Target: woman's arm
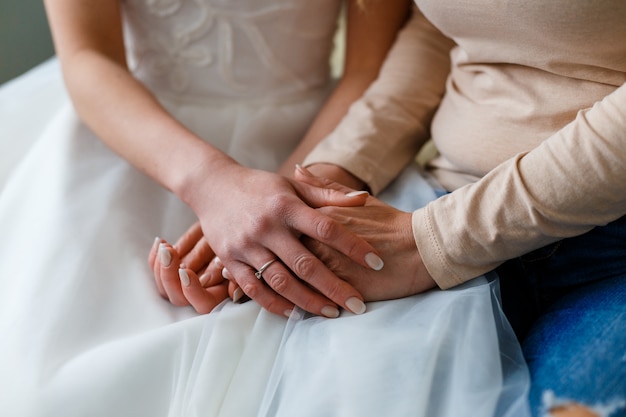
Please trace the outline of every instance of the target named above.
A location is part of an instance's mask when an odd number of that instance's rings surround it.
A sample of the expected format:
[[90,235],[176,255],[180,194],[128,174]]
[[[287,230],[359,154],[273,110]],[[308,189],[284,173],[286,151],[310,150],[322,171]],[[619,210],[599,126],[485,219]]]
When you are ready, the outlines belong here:
[[[361,297],[349,284],[336,285],[337,278],[299,242],[298,236],[305,234],[327,242],[364,265],[376,254],[370,244],[356,237],[339,224],[318,213],[302,200],[312,205],[333,204],[358,204],[360,197],[352,198],[299,184],[277,175],[245,168],[189,131],[165,111],[150,92],[131,75],[126,66],[119,0],[46,0],[45,4],[68,91],[81,118],[109,147],[160,184],[173,192],[192,208],[200,220],[205,235],[226,266],[240,277],[239,284],[245,292],[269,310],[281,314],[296,304],[318,315],[324,307],[339,305],[346,308],[346,300]],[[276,263],[264,275],[269,286],[263,284],[253,275],[256,269],[272,258],[280,258],[284,264]],[[332,285],[332,293],[321,294],[311,290],[292,276],[291,270],[302,280],[327,290]]]
[[411,18],[400,32],[381,69],[379,76],[360,99],[352,105],[348,113],[335,130],[308,155],[303,164],[313,173],[325,176],[318,168],[320,164],[338,166],[349,172],[366,184],[374,194],[384,188],[415,156],[420,148],[428,139],[430,122],[445,90],[445,84],[450,68],[449,52],[453,45],[452,41],[440,33],[422,14],[417,8],[413,7]]
[[413,228],[416,241],[428,269],[440,287],[447,288],[461,283],[493,269],[506,260],[516,257],[560,239],[582,234],[596,226],[604,225],[626,214],[626,83],[591,108],[580,111],[574,120],[530,152],[518,155],[500,165],[476,183],[457,190],[414,213]]
[[[367,2],[364,8],[360,7],[355,0],[349,0],[347,8],[346,54],[344,58],[344,73],[333,92],[323,107],[300,144],[280,169],[280,173],[289,177],[293,176],[294,166],[302,161],[307,153],[334,129],[347,112],[350,105],[362,95],[367,88],[377,77],[384,60],[393,44],[400,29],[406,21],[410,13],[410,0],[378,1]],[[202,274],[202,282],[220,282],[222,263],[218,260],[210,263],[213,253],[196,226],[192,226],[178,241],[174,247],[166,249],[180,252],[164,258],[170,260],[170,266],[165,267],[159,262],[157,257],[159,246],[153,246],[149,256],[149,262],[154,271],[156,281],[161,293],[172,301],[182,300],[181,304],[186,304],[187,299],[198,312],[210,311],[219,301],[210,285],[201,285],[196,276]],[[364,183],[347,172],[334,165],[319,166],[315,167],[326,177],[355,189],[361,189]],[[188,275],[191,277],[189,286],[181,286],[178,279],[178,261],[184,262],[187,266]],[[231,285],[230,290],[231,297],[236,288]]]
[[[283,175],[292,176],[295,164],[301,164],[304,159],[317,144],[334,131],[347,113],[351,105],[363,95],[366,90],[378,76],[384,61],[396,39],[399,31],[410,16],[411,9],[409,0],[397,0],[389,1],[371,0],[360,6],[356,0],[351,0],[347,2],[346,25],[346,49],[344,59],[344,71],[339,82],[300,144],[282,166],[280,171]],[[361,189],[364,184],[356,177],[336,166],[329,166],[325,173],[327,177],[355,189]]]

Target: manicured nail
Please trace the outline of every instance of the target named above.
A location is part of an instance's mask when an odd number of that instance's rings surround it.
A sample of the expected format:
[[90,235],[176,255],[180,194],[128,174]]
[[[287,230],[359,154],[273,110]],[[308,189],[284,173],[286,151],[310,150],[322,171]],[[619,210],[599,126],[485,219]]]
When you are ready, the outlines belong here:
[[206,287],[205,286],[209,280],[210,276],[209,274],[205,272],[199,277],[199,281],[202,287]]
[[183,269],[179,269],[179,277],[181,282],[184,287],[189,287],[190,285],[190,279],[188,273]]
[[360,191],[353,191],[345,194],[347,198],[348,197],[355,197],[365,195],[369,195],[369,192],[364,190]]
[[161,242],[161,241],[160,237],[155,237],[152,247],[151,251],[157,251],[158,249],[158,247]]
[[289,309],[291,310],[285,310],[284,313],[285,316],[290,319],[296,320],[300,320],[302,317],[300,313],[298,311]]
[[241,288],[238,287],[234,290],[233,295],[233,302],[237,303],[242,297],[243,297],[244,293]]
[[337,308],[330,306],[326,306],[322,308],[321,312],[325,317],[330,318],[335,318],[339,317],[339,311]]
[[354,313],[355,314],[362,314],[366,311],[366,307],[364,303],[359,299],[355,297],[352,297],[346,301],[346,305],[350,311]]
[[307,170],[299,164],[296,164],[296,169],[301,173],[306,176],[311,177],[313,176],[310,171]]
[[159,246],[159,259],[162,266],[167,267],[170,265],[171,261],[171,255],[168,250],[166,245],[162,243]]
[[380,270],[384,267],[384,263],[382,259],[377,255],[373,253],[367,253],[365,257],[365,261],[370,268],[376,271]]
[[229,271],[228,272],[227,268],[223,268],[222,271],[222,277],[225,279],[230,280],[231,277]]

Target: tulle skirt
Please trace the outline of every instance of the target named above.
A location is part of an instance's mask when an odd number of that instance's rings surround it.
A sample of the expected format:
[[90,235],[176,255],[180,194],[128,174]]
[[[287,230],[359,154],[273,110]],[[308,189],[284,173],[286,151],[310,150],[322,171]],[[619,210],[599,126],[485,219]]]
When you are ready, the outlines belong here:
[[[212,314],[198,315],[190,308],[174,307],[159,297],[146,262],[147,251],[156,234],[173,239],[195,220],[183,204],[108,150],[78,119],[67,99],[51,93],[50,100],[30,101],[29,123],[46,127],[16,149],[2,136],[0,149],[12,149],[14,157],[6,167],[0,195],[0,414],[9,416],[226,417],[267,416],[527,416],[528,375],[519,347],[499,307],[497,281],[483,277],[449,291],[434,291],[398,300],[369,303],[367,313],[357,316],[344,311],[339,319],[317,318],[296,310],[290,319],[269,314],[252,301],[239,305],[226,300]],[[406,171],[381,198],[405,210],[414,209],[437,197],[432,185],[414,167]],[[0,103],[19,107],[26,84],[0,90]],[[10,117],[6,107],[1,107],[3,123]],[[54,108],[53,118],[43,107]]]

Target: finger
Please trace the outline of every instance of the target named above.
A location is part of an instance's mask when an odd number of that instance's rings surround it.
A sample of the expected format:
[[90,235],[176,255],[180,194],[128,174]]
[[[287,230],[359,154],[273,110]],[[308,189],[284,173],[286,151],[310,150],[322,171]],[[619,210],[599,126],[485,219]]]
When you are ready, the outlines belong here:
[[[294,174],[294,178],[299,181],[314,186],[324,188],[330,188],[343,193],[346,194],[357,191],[335,181],[322,177],[317,176],[315,175],[305,168],[297,164]],[[364,194],[358,194],[361,195],[366,195]]]
[[188,268],[182,268],[178,270],[181,288],[186,299],[198,313],[203,314],[211,312],[214,308],[228,297],[227,285],[226,281],[219,285],[215,285],[208,288],[203,288],[197,276],[193,270]]
[[161,243],[161,239],[159,237],[155,237],[155,238],[152,245],[148,255],[148,264],[151,269],[155,268],[154,267],[158,252],[159,244]]
[[[319,298],[328,300],[355,314],[361,314],[365,312],[365,306],[362,295],[352,285],[338,277],[319,259],[304,246],[300,241],[296,240],[285,247],[283,254],[285,263],[294,274],[310,286],[298,282],[294,285],[285,288],[278,292],[286,298],[307,311],[315,312],[310,308],[319,308]],[[270,276],[270,285],[276,290],[275,285],[272,285]],[[311,287],[320,293],[313,292]]]
[[196,243],[186,254],[182,256],[182,262],[184,262],[188,268],[198,272],[208,264],[210,263],[215,256],[215,254],[204,237],[202,236]]
[[176,250],[169,243],[161,243],[159,246],[159,250],[158,263],[160,267],[159,274],[160,279],[167,297],[172,304],[179,306],[183,306],[190,305],[183,293],[178,272],[180,265],[180,258]]
[[243,303],[248,301],[252,298],[246,295],[232,275],[225,266],[222,270],[222,277],[228,281],[228,289],[229,295],[234,302],[239,303]]
[[248,297],[256,301],[262,307],[272,313],[286,317],[290,317],[294,308],[294,304],[285,299],[275,292],[263,282],[255,277],[254,272],[251,267],[240,262],[236,261],[229,263],[227,267],[227,274],[234,280],[244,293]]
[[[331,318],[335,318],[339,316],[339,311],[336,304],[309,287],[301,281],[293,276],[292,274],[280,261],[276,260],[263,270],[259,278],[254,274],[255,270],[248,267],[247,277],[251,276],[259,282],[265,282],[277,295],[311,313]],[[260,298],[265,294],[263,292],[260,297],[249,294],[247,288],[243,283],[239,282],[245,293],[270,311],[275,312],[272,307],[266,306],[266,302],[264,298]],[[261,259],[264,261],[254,261],[254,263],[265,265],[268,259],[277,259],[271,254],[252,256],[253,259]],[[281,310],[277,310],[286,314],[284,309],[281,305]],[[273,298],[266,299],[271,303]]]
[[247,301],[251,299],[248,297],[234,280],[233,281],[229,280],[228,283],[228,291],[229,295],[233,301],[233,302],[238,303],[242,303]]
[[160,243],[163,242],[159,237],[156,237],[153,244],[149,254],[148,261],[151,269],[153,273],[153,277],[159,293],[162,297],[167,299],[167,295],[161,281],[160,274],[160,263],[158,260],[158,252]]
[[[347,228],[336,221],[318,211],[305,206],[299,206],[297,210],[293,210],[292,212],[285,216],[285,221],[289,227],[300,232],[305,235],[321,242],[342,253],[352,260],[363,266],[371,269],[377,271],[383,268],[384,263],[372,245],[362,238],[358,237]],[[298,277],[303,278],[304,277],[294,270]],[[286,249],[294,250],[289,248],[283,244]],[[293,263],[295,258],[291,258]],[[288,264],[289,268],[293,265]]]
[[[324,316],[328,318],[337,318],[340,314],[336,303],[309,286],[303,281],[294,277],[292,273],[282,264],[276,263],[263,272],[262,278],[275,292],[304,310],[317,315]],[[354,291],[357,296],[358,292]]]
[[225,279],[228,283],[228,294],[234,303],[242,303],[250,300],[239,286],[228,270],[223,265],[218,257],[215,257],[213,263],[212,261],[204,275],[200,277],[201,284],[205,287],[212,285],[217,285],[216,283],[222,284]]
[[200,276],[199,280],[201,285],[206,288],[214,285],[218,285],[225,281],[225,279],[222,274],[222,271],[224,267],[221,261],[218,257],[214,257]]
[[352,190],[344,186],[329,180],[323,179],[307,177],[296,173],[298,181],[294,181],[294,187],[300,198],[310,206],[315,208],[319,207],[328,206],[354,207],[365,205],[369,196],[368,192],[363,190],[359,191]]
[[196,245],[199,240],[203,237],[203,232],[200,223],[196,222],[185,232],[181,235],[177,241],[174,246],[180,255],[183,257],[191,251]]

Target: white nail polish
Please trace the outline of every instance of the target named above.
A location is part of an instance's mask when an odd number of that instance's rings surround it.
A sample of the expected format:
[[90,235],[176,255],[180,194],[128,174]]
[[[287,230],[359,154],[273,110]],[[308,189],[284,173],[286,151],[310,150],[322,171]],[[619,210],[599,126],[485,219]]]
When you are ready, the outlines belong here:
[[152,251],[157,251],[158,249],[158,247],[161,241],[160,237],[155,237],[152,247]]
[[170,265],[171,261],[171,255],[168,250],[165,244],[161,243],[159,246],[159,250],[158,255],[159,253],[159,258],[161,265],[167,267]]
[[299,164],[296,164],[295,167],[300,173],[306,176],[310,177],[312,176],[310,172],[304,168]]
[[366,307],[364,303],[359,299],[355,297],[352,297],[346,301],[346,305],[350,311],[357,315],[362,314],[366,311]]
[[384,263],[382,259],[377,255],[373,253],[368,253],[365,257],[365,261],[370,268],[377,271],[381,270],[384,266]]
[[222,273],[222,277],[225,279],[230,279],[230,275],[227,269],[225,268],[223,268],[221,272]]
[[179,269],[179,277],[181,282],[184,287],[189,287],[190,285],[190,279],[188,273],[183,269]]
[[290,319],[296,320],[300,320],[302,317],[302,316],[298,311],[294,310],[285,310],[284,313],[285,316]]
[[321,311],[322,315],[323,315],[328,318],[335,318],[339,317],[339,313],[340,314],[338,309],[331,306],[324,306]]
[[233,302],[237,302],[242,298],[244,294],[242,289],[238,287],[238,288],[235,289],[233,293]]
[[203,287],[207,285],[207,281],[209,280],[210,276],[208,273],[204,273],[199,277],[199,281],[201,285]]
[[355,197],[365,195],[369,195],[369,192],[365,191],[351,191],[353,192],[345,193],[346,197]]

